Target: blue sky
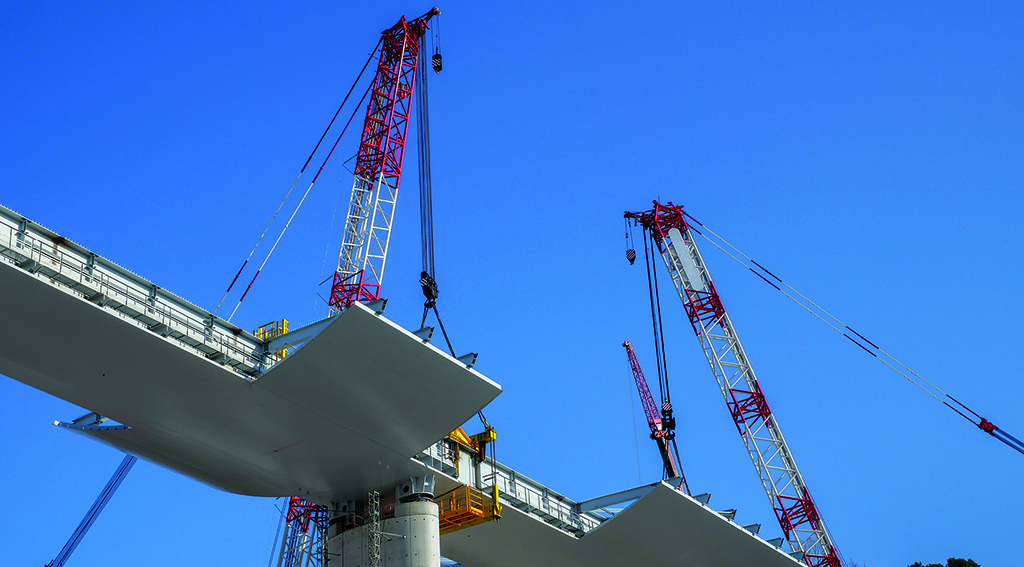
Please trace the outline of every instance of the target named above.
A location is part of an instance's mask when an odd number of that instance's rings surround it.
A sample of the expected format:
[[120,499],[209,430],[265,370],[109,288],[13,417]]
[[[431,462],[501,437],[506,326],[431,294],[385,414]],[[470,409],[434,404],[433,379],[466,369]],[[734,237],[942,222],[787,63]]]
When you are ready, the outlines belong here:
[[[1022,254],[1019,218],[1024,161],[1024,14],[1018,3],[718,3],[711,5],[523,2],[498,7],[473,1],[441,5],[440,31],[445,70],[430,81],[436,257],[441,313],[457,350],[480,352],[478,368],[506,390],[485,412],[499,432],[498,459],[574,498],[584,499],[659,478],[659,457],[630,401],[635,394],[621,342],[630,338],[649,375],[655,374],[645,276],[624,260],[622,211],[646,209],[654,197],[672,200],[862,333],[1011,433],[1022,436],[1020,342]],[[431,6],[405,2],[285,6],[279,3],[100,5],[5,2],[0,16],[0,167],[5,179],[1,203],[200,305],[212,310],[302,165],[379,35],[401,15],[418,16]],[[1023,457],[985,435],[826,328],[720,252],[705,244],[706,261],[789,444],[844,557],[870,567],[971,557],[986,567],[1019,563],[1017,529],[1024,521]],[[228,495],[144,461],[135,467],[72,560],[77,564],[263,565],[277,522],[273,500]],[[121,458],[117,452],[49,425],[83,411],[7,378],[0,378],[0,405],[9,425],[1,439],[0,532],[13,535],[5,550],[11,564],[43,564],[56,554]],[[713,506],[738,509],[738,523],[760,522],[765,538],[781,533],[678,301],[667,293],[662,301],[682,461],[692,489],[713,494]],[[355,152],[357,140],[348,135],[234,320],[249,328],[283,316],[302,324],[324,314],[318,283],[331,272],[351,176],[340,164]],[[412,329],[420,323],[419,240],[414,154],[410,151],[385,282],[389,317]]]

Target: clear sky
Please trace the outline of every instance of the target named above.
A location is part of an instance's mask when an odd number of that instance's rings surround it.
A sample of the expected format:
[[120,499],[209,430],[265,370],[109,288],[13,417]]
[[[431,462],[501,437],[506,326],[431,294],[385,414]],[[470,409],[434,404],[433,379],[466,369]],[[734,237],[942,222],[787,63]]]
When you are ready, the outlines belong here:
[[[645,276],[625,262],[622,211],[647,209],[653,198],[672,200],[881,346],[1017,437],[1024,436],[1020,350],[1024,152],[1024,11],[1019,3],[883,2],[681,3],[525,2],[441,4],[440,39],[445,71],[430,78],[434,203],[439,308],[457,351],[479,351],[478,369],[505,388],[485,414],[498,430],[497,458],[574,499],[587,498],[659,479],[657,448],[646,436],[621,341],[631,339],[650,376],[654,365]],[[7,1],[0,11],[0,170],[5,180],[1,203],[206,308],[212,310],[302,165],[383,29],[431,8],[417,3],[84,3]],[[722,253],[705,244],[704,257],[788,442],[842,553],[850,562],[879,567],[971,557],[985,567],[1020,565],[1019,528],[1024,522],[1024,457],[988,437],[802,311]],[[264,565],[277,521],[273,500],[228,495],[150,463],[138,463],[73,558],[74,564]],[[8,565],[42,565],[55,556],[120,460],[119,452],[51,426],[85,411],[2,376],[0,406],[8,425],[0,440],[0,527]],[[738,509],[738,523],[761,523],[768,539],[781,533],[678,300],[663,288],[668,357],[684,468],[694,492],[711,492],[714,507]],[[331,272],[351,177],[341,164],[356,151],[356,137],[347,135],[234,321],[250,329],[283,316],[300,325],[326,313],[318,283]],[[420,324],[419,235],[414,158],[411,146],[385,281],[389,317],[410,329]]]

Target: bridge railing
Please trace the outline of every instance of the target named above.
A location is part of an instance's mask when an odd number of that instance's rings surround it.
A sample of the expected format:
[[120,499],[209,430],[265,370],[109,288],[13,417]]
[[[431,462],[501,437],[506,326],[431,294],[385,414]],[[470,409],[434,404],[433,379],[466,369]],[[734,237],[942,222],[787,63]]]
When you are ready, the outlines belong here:
[[229,366],[248,379],[252,379],[271,367],[279,358],[272,353],[264,353],[262,343],[250,334],[179,298],[135,274],[26,220],[8,209],[0,207],[0,256],[16,267],[70,294],[94,303],[113,315],[117,315],[159,335],[173,339],[180,345],[216,362]]
[[503,464],[494,462],[488,461],[480,464],[479,489],[484,490],[496,484],[499,490],[500,497],[512,506],[538,517],[547,523],[581,537],[601,524],[604,519],[596,514],[574,512],[576,502]]
[[519,509],[549,524],[576,536],[581,537],[602,523],[606,518],[592,512],[574,512],[578,508],[576,502],[499,462],[491,460],[470,465],[476,459],[475,454],[459,451],[450,451],[445,449],[445,439],[421,451],[416,458],[437,470],[458,478],[461,483],[473,485],[487,494],[493,485],[497,485],[502,503]]

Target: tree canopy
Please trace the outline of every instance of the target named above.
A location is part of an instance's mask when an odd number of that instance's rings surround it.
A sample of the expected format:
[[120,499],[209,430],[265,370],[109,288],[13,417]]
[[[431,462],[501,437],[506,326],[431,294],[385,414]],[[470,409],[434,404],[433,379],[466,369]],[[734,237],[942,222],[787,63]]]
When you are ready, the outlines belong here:
[[908,567],[980,567],[980,565],[971,559],[953,558],[949,558],[945,564],[939,564],[937,563],[924,565],[920,562],[916,562]]

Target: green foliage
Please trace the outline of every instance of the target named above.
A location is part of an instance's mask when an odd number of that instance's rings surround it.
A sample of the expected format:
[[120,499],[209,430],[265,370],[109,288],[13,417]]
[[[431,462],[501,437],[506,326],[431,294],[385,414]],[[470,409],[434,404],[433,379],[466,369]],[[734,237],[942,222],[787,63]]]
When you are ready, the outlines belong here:
[[980,567],[980,565],[971,559],[953,558],[949,558],[945,565],[939,564],[931,564],[925,565],[920,562],[916,562],[908,567]]

